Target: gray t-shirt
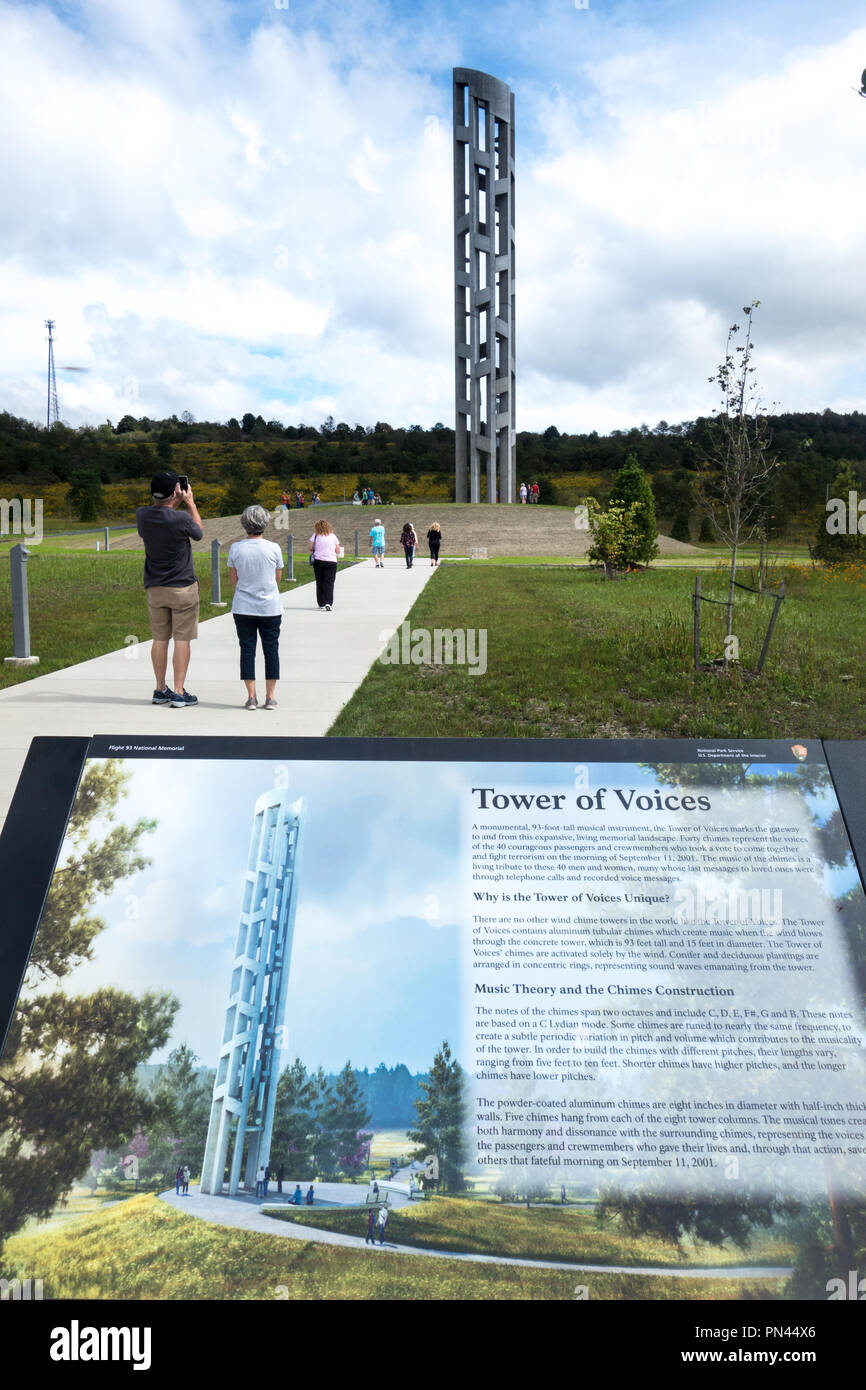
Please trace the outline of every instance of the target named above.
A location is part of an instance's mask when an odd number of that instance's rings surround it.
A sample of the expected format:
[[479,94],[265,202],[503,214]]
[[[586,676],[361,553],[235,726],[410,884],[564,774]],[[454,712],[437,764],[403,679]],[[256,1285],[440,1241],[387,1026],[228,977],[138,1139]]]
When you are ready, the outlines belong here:
[[228,566],[237,570],[238,580],[231,609],[234,613],[258,616],[274,616],[282,613],[281,600],[275,577],[275,570],[283,568],[284,560],[280,547],[273,542],[260,538],[234,542],[230,547],[227,559]]
[[164,506],[145,506],[136,510],[137,531],[144,541],[145,549],[144,586],[185,587],[195,583],[195,577],[190,540],[201,540],[203,532],[187,512]]

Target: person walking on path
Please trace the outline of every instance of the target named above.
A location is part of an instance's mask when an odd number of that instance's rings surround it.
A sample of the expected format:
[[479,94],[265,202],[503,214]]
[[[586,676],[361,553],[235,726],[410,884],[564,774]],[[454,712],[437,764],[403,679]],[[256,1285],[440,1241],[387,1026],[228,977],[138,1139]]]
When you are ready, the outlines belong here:
[[365,1244],[370,1244],[375,1245],[376,1225],[376,1213],[375,1209],[371,1207],[368,1212],[367,1225],[367,1231],[365,1239]]
[[189,1185],[191,1174],[189,1167],[185,1165],[182,1172],[182,1195],[189,1195]]
[[427,533],[427,538],[430,552],[431,562],[431,567],[437,567],[439,563],[439,552],[442,538],[441,527],[439,523],[434,521]]
[[385,1230],[388,1220],[388,1209],[384,1204],[379,1208],[378,1221],[378,1225],[380,1245],[384,1245],[384,1240]]
[[[191,541],[203,539],[201,519],[189,484],[182,489],[178,476],[173,471],[154,475],[151,481],[152,505],[136,509],[136,526],[145,548],[144,579],[152,637],[151,656],[156,685],[151,703],[180,708],[197,705],[197,697],[186,692],[184,684],[190,661],[190,643],[198,636],[199,588],[193,565]],[[166,685],[169,641],[173,639],[173,689]],[[177,510],[183,502],[188,511]]]
[[260,1199],[264,1197],[264,1188],[265,1170],[262,1164],[257,1171],[256,1182],[256,1197]]
[[540,488],[538,481],[534,481],[531,488],[531,500],[533,504],[539,504]]
[[341,551],[340,543],[327,520],[321,519],[315,523],[314,532],[309,541],[309,549],[312,556],[315,576],[317,602],[319,609],[330,612],[333,607],[335,578],[337,573],[337,561]]
[[413,564],[415,547],[417,546],[417,536],[410,522],[405,522],[401,535],[400,542],[404,550],[406,561],[406,567],[411,568]]
[[369,534],[371,550],[376,568],[384,568],[385,534],[385,529],[380,519],[376,518]]
[[266,692],[265,710],[276,709],[275,689],[280,674],[279,647],[282,607],[278,586],[282,575],[283,556],[279,546],[262,535],[270,518],[265,507],[255,504],[245,508],[240,521],[247,534],[246,540],[233,542],[228,553],[228,572],[234,591],[232,610],[240,648],[240,677],[247,690],[246,710],[257,710],[255,671],[257,641],[260,636],[264,656]]
[[183,1167],[179,1165],[176,1174],[176,1195],[180,1195],[181,1188],[184,1178],[184,1172]]
[[526,504],[527,500],[527,486],[523,481],[520,486],[519,492],[520,500],[521,504]]

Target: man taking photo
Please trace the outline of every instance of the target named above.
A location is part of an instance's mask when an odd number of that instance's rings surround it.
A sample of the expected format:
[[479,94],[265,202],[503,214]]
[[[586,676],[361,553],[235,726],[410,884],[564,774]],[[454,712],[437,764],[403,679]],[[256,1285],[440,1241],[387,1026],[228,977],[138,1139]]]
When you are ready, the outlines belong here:
[[[190,641],[197,637],[199,605],[199,589],[193,566],[190,540],[200,540],[203,535],[201,520],[188,480],[184,479],[185,487],[173,471],[155,475],[151,483],[152,505],[138,508],[136,513],[137,529],[144,542],[145,552],[144,582],[153,641],[151,653],[156,684],[151,703],[181,708],[198,704],[197,697],[186,692],[184,684],[190,660]],[[166,686],[168,647],[172,638],[174,642],[173,659],[173,689]],[[188,511],[177,510],[182,502]]]

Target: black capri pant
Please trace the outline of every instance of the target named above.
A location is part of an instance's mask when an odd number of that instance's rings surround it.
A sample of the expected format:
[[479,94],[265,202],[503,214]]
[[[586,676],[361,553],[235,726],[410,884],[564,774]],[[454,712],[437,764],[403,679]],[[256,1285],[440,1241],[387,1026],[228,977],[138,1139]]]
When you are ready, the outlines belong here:
[[242,681],[255,680],[255,664],[257,639],[260,635],[264,657],[266,680],[278,680],[280,675],[279,650],[279,640],[282,614],[264,616],[235,613],[234,618],[240,646],[240,677]]
[[327,561],[315,559],[314,564],[317,603],[320,608],[328,604],[333,604],[335,579],[337,572],[337,561]]

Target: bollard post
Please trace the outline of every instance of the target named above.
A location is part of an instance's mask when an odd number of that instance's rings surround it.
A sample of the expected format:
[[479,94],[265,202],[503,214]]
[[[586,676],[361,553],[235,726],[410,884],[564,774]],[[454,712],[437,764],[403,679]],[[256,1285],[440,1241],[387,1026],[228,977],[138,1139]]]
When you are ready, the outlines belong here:
[[287,533],[286,540],[286,559],[284,579],[287,583],[295,582],[293,563],[293,533]]
[[761,674],[769,647],[771,639],[779,611],[785,595],[785,582],[782,581],[777,592],[773,609],[756,669],[756,674]]
[[359,557],[359,529],[355,527],[354,538],[354,556],[357,560]]
[[13,656],[4,659],[9,665],[37,665],[40,659],[30,653],[29,605],[26,564],[30,552],[22,542],[12,547],[10,554],[11,576],[11,591],[13,615]]
[[216,537],[212,542],[211,547],[212,566],[211,573],[211,583],[212,591],[211,606],[226,607],[226,603],[221,601],[220,542]]
[[104,549],[106,553],[110,551],[110,542],[109,527],[105,525],[104,530]]

